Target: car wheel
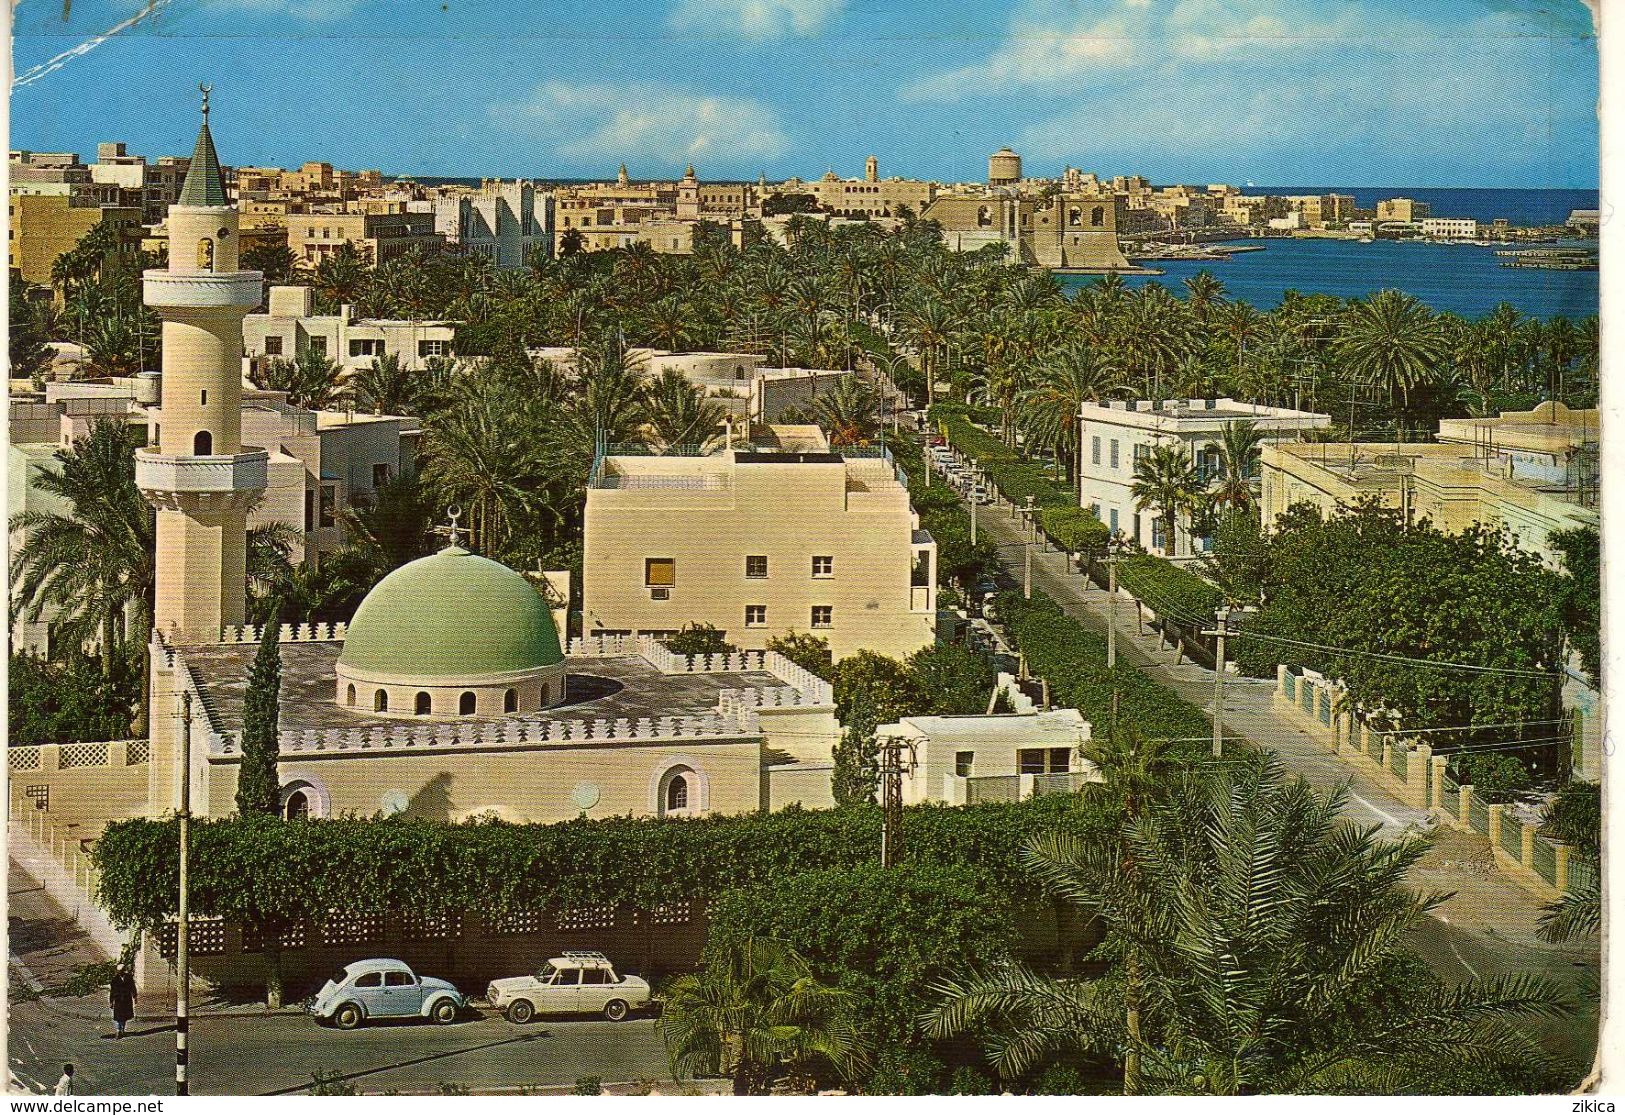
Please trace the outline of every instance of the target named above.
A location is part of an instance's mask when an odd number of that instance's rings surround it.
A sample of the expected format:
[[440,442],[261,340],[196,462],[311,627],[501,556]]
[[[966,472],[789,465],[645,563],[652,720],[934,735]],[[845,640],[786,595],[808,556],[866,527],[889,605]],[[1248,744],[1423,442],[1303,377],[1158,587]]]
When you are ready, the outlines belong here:
[[457,1003],[449,999],[440,999],[433,1007],[431,1011],[431,1017],[434,1022],[441,1025],[450,1024],[456,1020],[458,1013]]
[[623,1000],[615,999],[607,1003],[603,1012],[606,1019],[614,1022],[618,1022],[626,1018],[629,1010],[628,1004]]
[[511,1023],[521,1025],[529,1023],[533,1018],[535,1013],[533,1004],[529,1000],[520,999],[510,1004],[505,1011],[506,1017]]
[[352,1003],[345,1003],[336,1010],[333,1016],[333,1022],[336,1027],[342,1030],[352,1030],[359,1026],[363,1020],[363,1014],[360,1008]]

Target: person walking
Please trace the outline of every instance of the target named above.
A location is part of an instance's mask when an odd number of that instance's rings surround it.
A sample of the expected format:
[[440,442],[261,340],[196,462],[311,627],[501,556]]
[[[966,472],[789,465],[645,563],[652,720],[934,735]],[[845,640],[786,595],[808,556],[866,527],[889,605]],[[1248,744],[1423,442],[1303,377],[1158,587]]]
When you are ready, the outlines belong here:
[[109,987],[110,1006],[116,1029],[116,1037],[121,1039],[125,1034],[126,1025],[133,1017],[135,1003],[138,997],[134,979],[127,964],[120,964],[113,975]]
[[63,1066],[63,1073],[56,1085],[53,1094],[60,1096],[72,1095],[75,1069],[73,1063],[68,1063]]

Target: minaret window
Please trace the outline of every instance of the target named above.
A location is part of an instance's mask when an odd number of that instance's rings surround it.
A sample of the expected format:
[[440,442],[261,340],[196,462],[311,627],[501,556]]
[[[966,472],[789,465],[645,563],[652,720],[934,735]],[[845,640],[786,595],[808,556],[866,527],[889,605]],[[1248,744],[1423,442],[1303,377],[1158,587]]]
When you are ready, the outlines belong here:
[[199,270],[212,271],[214,266],[214,241],[209,238],[203,238],[198,241],[197,252],[197,266]]
[[208,430],[197,431],[194,439],[193,454],[197,456],[205,456],[212,455],[212,435]]
[[375,690],[374,701],[374,712],[388,712],[388,695],[386,690],[382,689]]
[[356,690],[354,684],[347,686],[346,701],[348,707],[354,707],[356,700]]
[[460,695],[459,702],[459,715],[467,716],[475,714],[476,708],[476,698],[474,692],[465,692]]
[[207,395],[207,389],[200,390],[200,406],[207,406],[208,402]]
[[510,688],[505,691],[504,698],[504,712],[509,713],[517,711],[518,700],[516,690]]
[[415,703],[415,714],[421,716],[428,716],[431,712],[431,698],[429,693],[425,692],[420,692],[416,694]]

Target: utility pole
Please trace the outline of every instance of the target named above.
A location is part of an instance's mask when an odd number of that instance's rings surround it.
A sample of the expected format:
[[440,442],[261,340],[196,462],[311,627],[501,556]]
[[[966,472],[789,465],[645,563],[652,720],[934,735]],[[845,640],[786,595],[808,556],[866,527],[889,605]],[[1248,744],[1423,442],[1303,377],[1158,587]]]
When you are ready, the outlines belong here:
[[1107,663],[1112,685],[1110,716],[1110,737],[1115,741],[1117,731],[1119,698],[1116,662],[1117,567],[1118,555],[1114,538],[1108,545],[1108,608]]
[[1231,609],[1227,605],[1219,607],[1216,611],[1216,657],[1214,681],[1214,703],[1212,749],[1212,756],[1218,758],[1222,756],[1223,748],[1223,718],[1224,714],[1223,681],[1225,673],[1225,643]]
[[973,546],[977,543],[978,528],[977,519],[978,495],[980,488],[980,468],[973,468],[972,473],[973,478],[970,504],[970,541]]
[[176,1095],[189,1095],[189,855],[190,833],[190,766],[192,710],[190,692],[183,691],[181,695],[182,710],[181,721],[179,824],[179,887],[176,950],[177,984],[176,1015]]
[[1030,601],[1032,594],[1032,559],[1033,543],[1029,541],[1024,544],[1024,598]]
[[[896,866],[901,862],[902,846],[902,778],[905,773],[912,773],[915,766],[915,748],[912,742],[896,736],[889,736],[880,741],[880,774],[882,811],[881,866],[887,868]],[[909,757],[905,766],[903,753],[906,747]]]

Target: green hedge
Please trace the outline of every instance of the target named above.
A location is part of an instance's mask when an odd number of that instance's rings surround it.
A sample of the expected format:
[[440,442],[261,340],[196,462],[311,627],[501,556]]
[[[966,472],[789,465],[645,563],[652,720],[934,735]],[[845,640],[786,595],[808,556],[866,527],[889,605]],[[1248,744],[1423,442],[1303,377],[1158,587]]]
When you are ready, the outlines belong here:
[[[812,812],[799,810],[674,820],[620,818],[519,825],[493,821],[458,824],[410,818],[285,821],[269,817],[229,818],[194,822],[191,885],[192,909],[197,913],[253,922],[308,919],[337,908],[429,912],[464,910],[505,911],[615,903],[647,908],[684,897],[705,897],[807,871],[857,868],[878,858],[881,816],[877,807]],[[964,807],[921,805],[907,809],[903,835],[908,858],[919,863],[975,865],[1004,893],[1036,894],[1039,884],[1017,862],[1024,842],[1035,832],[1078,828],[1085,818],[1068,796],[1045,796],[1018,803],[987,803]],[[110,824],[94,847],[102,903],[119,926],[153,926],[175,913],[177,889],[177,821],[137,819]]]
[[941,977],[987,968],[1009,956],[1016,941],[1015,911],[1008,895],[975,866],[919,863],[887,870],[872,864],[805,873],[724,894],[710,909],[706,956],[725,955],[732,945],[754,934],[782,939],[807,960],[818,978],[853,993],[855,1020],[873,1048],[920,1043],[917,1018],[922,1006],[937,1001],[931,985]]
[[1121,561],[1118,567],[1119,584],[1159,616],[1187,626],[1206,627],[1214,621],[1215,611],[1223,602],[1223,594],[1219,588],[1196,574],[1161,557],[1148,554],[1135,554]]
[[[1106,637],[1086,629],[1043,593],[1036,591],[1030,601],[1017,592],[1005,592],[996,599],[997,618],[1007,625],[1020,649],[1025,653],[1030,670],[1048,680],[1055,703],[1078,708],[1102,735],[1110,721],[1112,681],[1106,662]],[[1151,738],[1192,739],[1209,735],[1212,726],[1202,711],[1137,668],[1120,660],[1117,666],[1120,727]],[[1190,748],[1193,756],[1199,755],[1202,749],[1200,743]]]
[[1060,548],[1070,553],[1081,554],[1090,559],[1096,559],[1105,555],[1110,534],[1110,528],[1089,510],[1074,506],[1047,506],[1040,510],[1038,516],[1041,529]]
[[1023,505],[1030,495],[1036,507],[1076,507],[1079,501],[1070,486],[1052,476],[1046,467],[1026,458],[1020,450],[1006,446],[998,438],[974,426],[964,408],[948,404],[940,404],[931,411],[931,421],[940,423],[953,447],[974,460],[985,470],[1006,499]]
[[889,444],[894,458],[906,473],[911,504],[919,515],[922,528],[929,532],[937,543],[939,578],[950,578],[967,585],[977,583],[997,561],[993,542],[985,537],[973,545],[970,540],[970,523],[968,510],[953,490],[940,482],[928,484],[921,440],[913,435],[895,435]]

